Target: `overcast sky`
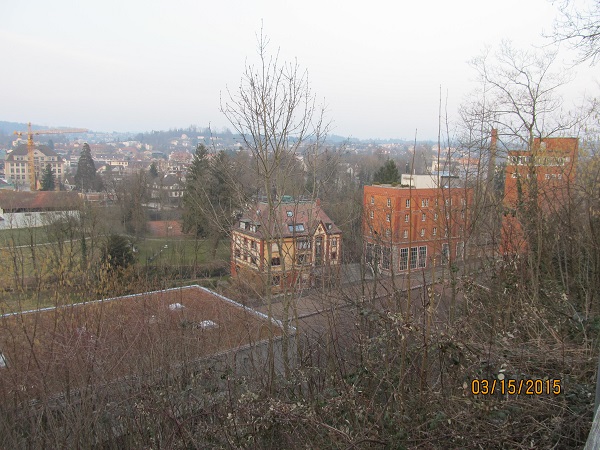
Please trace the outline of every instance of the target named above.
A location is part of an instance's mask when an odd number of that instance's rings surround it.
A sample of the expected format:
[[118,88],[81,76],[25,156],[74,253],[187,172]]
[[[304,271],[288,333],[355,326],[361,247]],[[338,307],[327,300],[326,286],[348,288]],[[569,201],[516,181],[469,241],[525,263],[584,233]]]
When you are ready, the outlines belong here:
[[[296,60],[308,71],[312,89],[325,104],[336,135],[361,138],[414,138],[416,129],[419,140],[437,137],[440,86],[448,103],[448,114],[452,117],[463,98],[473,87],[475,74],[468,62],[487,46],[497,46],[502,39],[512,39],[519,47],[548,44],[541,33],[551,31],[557,8],[547,0],[508,0],[493,3],[480,0],[378,1],[295,1],[75,0],[2,0],[0,7],[0,49],[3,64],[0,70],[0,120],[37,123],[41,125],[83,127],[98,131],[147,131],[186,127],[190,125],[224,127],[229,125],[219,110],[220,95],[237,86],[246,62],[256,62],[256,36],[263,21],[273,52],[279,49],[281,59]],[[585,89],[599,88],[592,82],[596,73],[588,67],[580,67],[565,100],[575,102]]]

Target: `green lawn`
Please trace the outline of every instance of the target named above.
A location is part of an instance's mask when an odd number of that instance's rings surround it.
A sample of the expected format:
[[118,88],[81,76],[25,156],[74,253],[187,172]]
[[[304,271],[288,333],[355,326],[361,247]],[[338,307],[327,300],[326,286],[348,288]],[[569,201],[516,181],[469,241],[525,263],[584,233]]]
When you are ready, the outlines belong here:
[[35,243],[40,244],[49,242],[45,227],[34,227],[36,228],[22,229],[14,229],[0,230],[0,247],[6,247],[14,244],[15,245],[30,245],[32,235]]
[[224,240],[219,244],[215,258],[212,258],[210,244],[203,240],[198,241],[196,246],[194,239],[186,238],[148,238],[137,242],[135,245],[137,251],[135,255],[138,264],[145,265],[192,265],[195,261],[200,264],[214,260],[223,260],[228,261],[230,257],[230,245],[227,239]]
[[[42,278],[42,283],[54,283],[57,274],[80,269],[81,257],[81,240],[71,242],[66,240],[60,248],[58,243],[48,243],[48,236],[43,228],[36,229],[6,230],[0,231],[0,312],[32,309],[54,305],[57,300],[55,292],[43,290],[35,293],[36,274]],[[219,261],[229,262],[230,248],[229,240],[225,239],[218,246],[216,255],[213,259],[211,244],[203,240],[196,241],[192,238],[180,238],[148,238],[135,241],[135,264],[141,268],[151,266],[167,267],[172,266],[182,267]],[[83,301],[79,294],[65,294],[60,301],[69,303]],[[102,237],[98,237],[96,241],[95,258],[99,258]],[[31,236],[38,245],[30,248]],[[36,258],[35,267],[32,261],[32,252]],[[25,285],[25,292],[21,292],[21,285]],[[179,279],[178,283],[185,282],[185,279]],[[72,285],[73,291],[77,291],[76,287]],[[60,260],[58,272],[57,261]],[[26,288],[32,288],[33,292]],[[63,258],[58,257],[61,253]],[[90,248],[88,243],[88,253]]]

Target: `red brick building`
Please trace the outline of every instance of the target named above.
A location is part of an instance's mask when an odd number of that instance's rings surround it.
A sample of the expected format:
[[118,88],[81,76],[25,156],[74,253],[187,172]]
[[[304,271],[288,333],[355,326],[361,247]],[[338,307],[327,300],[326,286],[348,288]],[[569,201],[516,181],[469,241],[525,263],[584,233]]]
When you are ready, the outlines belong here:
[[397,272],[427,268],[431,265],[439,265],[450,260],[463,259],[465,255],[465,244],[468,233],[469,213],[473,197],[473,190],[441,181],[442,187],[437,187],[430,175],[403,177],[403,181],[410,179],[412,183],[397,185],[376,185],[364,187],[364,210],[363,233],[366,262],[384,273]]
[[542,140],[538,138],[534,140],[532,151],[509,151],[505,175],[504,213],[502,227],[501,254],[519,253],[527,248],[526,237],[523,231],[521,215],[532,201],[546,214],[558,214],[565,205],[568,198],[571,185],[575,178],[575,166],[578,150],[578,138],[547,138]]

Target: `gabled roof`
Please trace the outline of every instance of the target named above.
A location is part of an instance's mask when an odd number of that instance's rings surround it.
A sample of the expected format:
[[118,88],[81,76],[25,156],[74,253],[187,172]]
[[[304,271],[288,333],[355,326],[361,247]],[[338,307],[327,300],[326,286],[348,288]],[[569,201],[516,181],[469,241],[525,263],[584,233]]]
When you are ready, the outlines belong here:
[[[14,161],[14,156],[27,156],[28,152],[27,145],[20,145],[9,154],[6,157],[6,161]],[[49,148],[50,147],[43,145],[35,146],[35,150],[37,150],[43,154],[47,157],[53,156],[58,158],[57,161],[61,161],[64,159],[54,151]]]
[[38,191],[34,192],[14,191],[0,191],[0,207],[5,213],[10,212],[17,212],[20,210],[35,211],[33,210],[48,211],[61,211],[72,210],[78,207],[80,200],[76,192],[54,191]]
[[[279,202],[274,209],[272,217],[269,224],[269,207],[267,203],[261,201],[244,214],[236,226],[236,231],[259,236],[263,238],[296,237],[313,235],[319,225],[322,224],[326,234],[338,234],[342,232],[320,206],[320,201],[291,201]],[[239,222],[244,222],[257,226],[255,233],[248,228],[244,229],[239,229]]]

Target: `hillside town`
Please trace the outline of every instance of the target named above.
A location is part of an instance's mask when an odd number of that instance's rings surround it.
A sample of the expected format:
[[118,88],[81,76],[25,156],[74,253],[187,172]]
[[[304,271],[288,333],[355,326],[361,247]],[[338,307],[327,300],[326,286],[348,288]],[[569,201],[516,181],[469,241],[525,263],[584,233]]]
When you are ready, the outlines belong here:
[[[600,114],[595,66],[600,58],[598,0],[522,4],[495,8],[458,1],[457,5],[401,4],[401,11],[325,4],[264,5],[172,4],[67,5],[60,0],[49,6],[9,6],[1,35],[7,42],[7,61],[24,54],[34,64],[12,63],[0,75],[7,99],[0,127],[0,449],[527,449],[600,449]],[[27,28],[11,19],[27,13]],[[260,27],[247,28],[260,12]],[[435,33],[452,22],[452,33]],[[456,61],[469,58],[468,72]],[[249,56],[247,37],[256,37]],[[486,46],[474,56],[472,44]]]

